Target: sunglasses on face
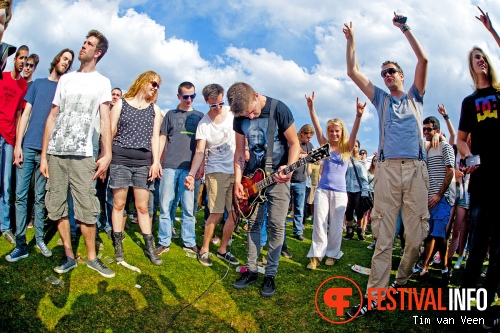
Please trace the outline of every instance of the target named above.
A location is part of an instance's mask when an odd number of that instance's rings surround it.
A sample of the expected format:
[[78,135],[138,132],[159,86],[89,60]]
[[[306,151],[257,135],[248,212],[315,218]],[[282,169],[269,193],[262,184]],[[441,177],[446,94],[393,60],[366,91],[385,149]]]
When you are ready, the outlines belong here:
[[152,81],[150,82],[153,88],[158,88],[158,89],[160,88],[160,84],[155,81]]
[[34,68],[35,66],[35,64],[31,63],[26,63],[25,66],[27,67]]
[[430,132],[434,130],[434,128],[428,127],[423,127],[423,132]]
[[213,104],[209,104],[209,107],[212,108],[210,109],[215,108],[219,106],[223,106],[224,105],[224,101],[221,101],[221,102]]
[[400,72],[400,71],[394,68],[389,68],[381,71],[381,75],[383,78],[387,75],[386,74],[394,75],[396,73]]
[[195,96],[196,98],[196,93],[192,94],[180,94],[178,95],[182,97],[182,99],[187,100],[190,98],[192,99],[190,100],[194,100]]
[[364,152],[361,152],[360,155],[366,155],[368,153]]

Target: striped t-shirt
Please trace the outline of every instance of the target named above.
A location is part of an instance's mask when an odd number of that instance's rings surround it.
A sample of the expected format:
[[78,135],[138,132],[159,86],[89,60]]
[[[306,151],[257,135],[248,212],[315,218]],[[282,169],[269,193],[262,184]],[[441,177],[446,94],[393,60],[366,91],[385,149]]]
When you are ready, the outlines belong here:
[[[446,175],[446,167],[449,166],[454,167],[455,161],[454,152],[452,147],[448,142],[441,141],[438,148],[430,148],[427,153],[427,166],[429,177],[429,186],[428,197],[438,193],[442,185]],[[455,181],[452,180],[444,195],[450,205],[453,205],[455,200]]]

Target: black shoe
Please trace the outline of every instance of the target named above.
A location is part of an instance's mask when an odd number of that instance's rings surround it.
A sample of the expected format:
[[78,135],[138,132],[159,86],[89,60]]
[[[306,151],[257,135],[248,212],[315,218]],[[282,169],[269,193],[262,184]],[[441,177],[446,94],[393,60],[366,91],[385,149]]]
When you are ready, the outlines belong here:
[[368,305],[368,299],[364,297],[362,304],[359,304],[353,307],[349,310],[348,310],[346,314],[350,317],[353,318],[353,317],[358,318],[365,316],[372,312],[372,311],[377,309],[377,302],[373,300],[371,303],[371,307],[369,310]]
[[115,261],[120,262],[124,261],[124,251],[122,241],[124,236],[123,232],[113,232],[113,244],[115,251]]
[[274,279],[274,276],[272,276],[268,275],[270,276],[265,276],[264,281],[261,287],[261,295],[265,297],[270,297],[274,295],[276,290]]
[[299,235],[294,235],[293,237],[298,240],[300,241],[304,241],[305,239],[305,237],[301,234]]
[[396,289],[401,288],[405,288],[404,285],[402,285],[398,284],[395,280],[388,288],[391,288],[395,290],[394,296],[395,295],[399,295],[399,291]]
[[346,234],[343,238],[346,240],[349,240],[353,238],[354,234],[354,228],[352,227],[348,227],[346,228],[347,232],[346,230]]
[[365,240],[364,233],[363,229],[361,228],[356,228],[356,232],[359,240],[363,241]]
[[281,256],[286,257],[284,258],[291,259],[292,257],[292,256],[288,250],[289,249],[284,249],[282,248],[281,252]]
[[241,277],[237,280],[235,282],[233,285],[234,288],[239,289],[243,289],[256,282],[257,282],[258,278],[258,274],[259,273],[255,272],[245,271],[247,272],[242,273]]

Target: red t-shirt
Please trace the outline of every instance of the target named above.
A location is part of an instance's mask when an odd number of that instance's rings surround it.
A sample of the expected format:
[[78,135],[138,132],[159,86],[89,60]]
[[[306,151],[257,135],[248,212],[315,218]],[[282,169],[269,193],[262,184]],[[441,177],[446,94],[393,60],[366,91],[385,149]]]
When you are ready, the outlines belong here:
[[21,110],[24,105],[24,98],[26,94],[28,85],[25,79],[21,77],[19,80],[14,80],[11,75],[11,72],[3,72],[3,80],[0,80],[0,134],[6,141],[8,143],[13,146],[15,145],[16,127],[16,111]]

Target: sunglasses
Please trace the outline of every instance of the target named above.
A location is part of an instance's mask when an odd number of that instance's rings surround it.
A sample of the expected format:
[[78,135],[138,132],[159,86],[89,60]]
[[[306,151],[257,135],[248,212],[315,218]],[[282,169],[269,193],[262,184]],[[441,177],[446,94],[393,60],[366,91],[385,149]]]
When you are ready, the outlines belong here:
[[400,72],[400,71],[394,68],[389,68],[381,71],[381,76],[384,78],[385,77],[387,73],[391,75],[394,75],[396,73]]
[[368,153],[364,152],[360,152],[360,155],[366,155]]
[[212,108],[210,109],[215,108],[219,106],[223,106],[225,102],[223,101],[221,101],[221,102],[213,104],[209,104],[209,107]]
[[187,95],[181,94],[178,95],[182,97],[182,99],[187,100],[190,98],[192,99],[190,100],[194,100],[195,96],[196,98],[196,93],[192,94],[189,94],[191,95],[185,94]]
[[160,84],[155,81],[152,81],[150,82],[153,88],[158,88],[158,89],[160,88]]
[[25,66],[27,67],[34,68],[35,66],[35,64],[33,63],[26,63]]
[[423,132],[430,132],[434,130],[434,128],[428,127],[423,127]]

